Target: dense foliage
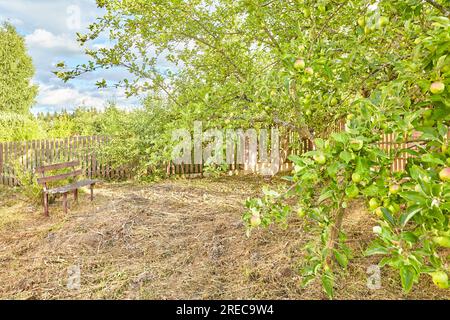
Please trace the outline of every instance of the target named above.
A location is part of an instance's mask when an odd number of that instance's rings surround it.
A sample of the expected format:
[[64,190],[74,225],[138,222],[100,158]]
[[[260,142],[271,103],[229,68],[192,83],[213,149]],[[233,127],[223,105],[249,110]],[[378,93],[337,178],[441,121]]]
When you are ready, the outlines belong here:
[[[92,41],[105,31],[113,44],[110,48],[86,49],[92,60],[71,69],[61,62],[56,75],[67,81],[84,73],[102,68],[121,67],[130,71],[130,78],[112,85],[125,87],[129,95],[145,92],[166,101],[167,109],[155,111],[155,127],[150,129],[140,117],[129,132],[123,132],[118,144],[123,150],[121,157],[133,156],[138,161],[167,145],[167,130],[192,126],[193,120],[204,120],[205,126],[278,125],[289,126],[315,142],[316,150],[292,159],[296,165],[290,189],[280,193],[267,190],[264,199],[249,200],[250,212],[245,215],[251,228],[284,220],[295,209],[313,225],[321,236],[307,247],[308,259],[303,272],[305,283],[319,276],[327,293],[332,297],[333,283],[338,266],[346,267],[350,256],[341,227],[346,206],[356,199],[364,199],[379,218],[381,224],[374,229],[378,238],[368,250],[367,254],[383,254],[380,266],[387,265],[398,269],[405,292],[409,291],[421,274],[426,273],[442,288],[448,287],[449,266],[445,248],[449,248],[449,168],[447,135],[450,118],[450,11],[445,1],[423,0],[323,0],[285,1],[233,0],[145,1],[97,0],[98,5],[106,10],[106,14],[91,26],[89,34],[77,36],[82,44]],[[390,166],[398,154],[381,149],[378,143],[382,133],[392,133],[398,141],[409,140],[413,157],[405,172],[391,173]],[[346,131],[329,136],[328,127],[336,121],[346,117]],[[300,199],[296,208],[289,207],[284,200],[292,195]],[[169,70],[160,69],[162,59],[174,64]],[[102,88],[109,84],[103,79],[96,84]],[[164,112],[172,116],[164,118]]]
[[12,112],[22,114],[27,114],[34,101],[37,94],[37,87],[30,82],[34,74],[34,69],[31,58],[26,51],[24,39],[16,31],[14,27],[9,24],[4,24],[0,26],[0,112]]

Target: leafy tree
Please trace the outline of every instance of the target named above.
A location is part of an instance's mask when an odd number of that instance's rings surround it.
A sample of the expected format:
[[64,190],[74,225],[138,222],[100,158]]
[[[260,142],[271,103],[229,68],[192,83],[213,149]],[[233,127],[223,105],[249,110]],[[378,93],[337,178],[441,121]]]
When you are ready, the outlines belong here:
[[[279,192],[265,190],[265,197],[248,201],[249,212],[244,216],[251,228],[284,221],[289,213],[296,211],[314,226],[320,236],[305,249],[308,254],[303,273],[305,282],[320,276],[327,295],[332,296],[335,274],[339,266],[346,267],[351,256],[342,229],[344,210],[354,199],[365,199],[378,216],[377,240],[366,253],[385,255],[379,264],[398,268],[404,291],[409,291],[421,274],[428,273],[439,287],[448,287],[449,266],[443,247],[448,247],[449,229],[448,131],[450,118],[449,80],[450,70],[450,11],[444,0],[381,0],[376,2],[368,0],[271,1],[245,0],[136,1],[98,0],[98,5],[106,9],[107,14],[91,25],[89,34],[77,36],[82,44],[95,39],[103,32],[108,32],[113,47],[86,51],[92,57],[89,62],[71,69],[61,63],[57,75],[66,81],[97,68],[125,67],[132,76],[113,85],[124,86],[129,95],[145,92],[165,97],[172,116],[170,125],[161,125],[160,130],[188,126],[195,120],[204,120],[206,126],[218,126],[231,121],[232,125],[263,125],[276,124],[290,127],[315,142],[316,150],[292,159],[296,165],[289,189]],[[404,173],[391,173],[390,166],[398,154],[379,147],[380,136],[391,132],[397,141],[410,140],[412,159]],[[149,51],[179,66],[171,71],[158,69],[158,59]],[[330,135],[331,124],[346,118],[346,131]],[[152,135],[151,144],[162,145],[168,135]],[[298,206],[290,207],[285,199],[291,196],[298,198]],[[140,144],[147,145],[151,142],[140,134]],[[108,86],[107,81],[98,81],[98,87]]]
[[31,84],[30,82],[34,74],[34,69],[31,57],[27,54],[24,39],[18,34],[13,26],[5,23],[0,28],[0,111],[16,112],[22,114],[28,113],[30,108],[34,102],[38,90],[37,86]]
[[[373,229],[377,239],[367,248],[366,255],[382,255],[380,266],[387,265],[398,269],[402,286],[407,293],[423,274],[429,274],[433,282],[440,288],[449,288],[448,276],[449,268],[446,248],[450,247],[450,198],[448,138],[450,114],[449,76],[450,32],[450,20],[446,17],[432,15],[422,2],[414,6],[400,6],[395,2],[380,2],[377,10],[368,11],[361,15],[355,28],[356,34],[361,33],[360,45],[367,53],[360,58],[371,57],[366,63],[356,64],[362,67],[369,66],[372,70],[362,84],[362,94],[353,98],[348,108],[344,132],[334,133],[328,139],[315,139],[316,150],[307,153],[301,157],[292,157],[295,167],[294,174],[289,180],[293,183],[288,192],[282,193],[267,191],[264,198],[250,200],[247,204],[251,210],[245,215],[251,228],[285,220],[288,214],[295,208],[299,215],[314,225],[320,237],[306,246],[307,258],[303,266],[304,284],[319,276],[326,292],[332,297],[336,270],[340,267],[347,268],[351,254],[345,243],[346,238],[342,228],[346,208],[357,199],[366,199],[368,208],[380,224]],[[380,146],[381,134],[392,133],[397,143],[406,142],[410,145],[406,150],[390,151]],[[412,155],[405,172],[391,172],[391,164],[404,152]],[[286,206],[286,197],[298,197],[298,205],[293,208]],[[379,50],[374,47],[384,42],[388,47]],[[391,51],[387,48],[396,48],[396,52]],[[382,15],[375,16],[378,9]]]
[[0,142],[11,141],[19,141],[35,139],[45,138],[46,134],[42,127],[38,124],[40,123],[30,115],[26,115],[10,112],[0,112]]

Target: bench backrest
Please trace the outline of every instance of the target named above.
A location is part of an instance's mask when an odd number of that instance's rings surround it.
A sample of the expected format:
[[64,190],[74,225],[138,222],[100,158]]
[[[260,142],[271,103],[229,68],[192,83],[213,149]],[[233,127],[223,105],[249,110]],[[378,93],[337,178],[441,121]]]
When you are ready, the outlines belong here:
[[[37,180],[38,184],[46,186],[47,183],[61,180],[72,177],[76,177],[83,174],[83,169],[75,169],[80,165],[80,161],[72,161],[42,166],[35,169],[36,173],[40,173],[42,175]],[[72,168],[71,172],[50,176],[45,176],[45,172],[55,170],[62,169],[66,168]]]

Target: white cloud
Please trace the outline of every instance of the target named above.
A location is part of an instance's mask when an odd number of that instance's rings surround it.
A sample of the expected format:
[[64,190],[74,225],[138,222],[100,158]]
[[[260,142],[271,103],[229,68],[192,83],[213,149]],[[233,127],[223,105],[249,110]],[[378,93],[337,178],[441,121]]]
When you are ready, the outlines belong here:
[[55,86],[49,86],[44,84],[40,84],[39,89],[39,94],[37,100],[38,104],[42,105],[51,106],[63,107],[64,106],[89,106],[98,108],[102,108],[105,104],[105,100],[97,97],[94,97],[85,93],[83,93],[76,89],[70,88],[59,88]]
[[31,48],[57,49],[60,50],[62,49],[68,52],[81,52],[82,50],[78,44],[73,38],[73,36],[64,35],[55,35],[47,30],[41,29],[36,29],[33,33],[26,36],[25,38],[27,45]]
[[74,87],[67,87],[67,85],[49,85],[42,83],[37,83],[39,86],[39,94],[37,98],[37,104],[32,110],[33,113],[51,111],[49,112],[60,111],[64,109],[69,111],[73,110],[77,107],[84,106],[89,107],[93,107],[99,110],[103,110],[109,101],[115,101],[118,105],[118,107],[127,110],[139,107],[140,103],[138,98],[127,99],[124,91],[122,88],[114,89],[105,89],[101,90],[97,89],[87,90]]
[[[122,68],[103,70],[85,74],[65,84],[52,73],[55,69],[55,64],[61,61],[66,61],[69,66],[75,66],[85,62],[89,59],[76,41],[76,31],[83,33],[87,31],[87,26],[97,18],[105,13],[104,9],[97,8],[95,0],[13,0],[0,0],[0,22],[7,20],[16,26],[19,33],[25,37],[28,50],[36,70],[34,80],[39,86],[39,93],[36,105],[32,108],[33,112],[50,112],[59,111],[63,109],[70,110],[82,105],[95,107],[101,109],[111,100],[116,101],[119,107],[130,108],[140,105],[139,99],[135,97],[126,99],[123,89],[110,88],[98,90],[94,83],[104,77],[110,85],[125,78],[132,78],[128,72]],[[107,33],[95,41],[88,43],[88,48],[111,48],[112,44],[108,40]],[[162,60],[158,62],[158,67],[165,69],[166,62]]]
[[97,9],[95,0],[28,0],[0,0],[0,8],[1,16],[9,18],[17,18],[24,22],[23,27],[27,33],[31,32],[37,28],[42,28],[56,34],[68,32],[81,31],[85,30],[88,24],[94,21],[96,17],[106,10]]

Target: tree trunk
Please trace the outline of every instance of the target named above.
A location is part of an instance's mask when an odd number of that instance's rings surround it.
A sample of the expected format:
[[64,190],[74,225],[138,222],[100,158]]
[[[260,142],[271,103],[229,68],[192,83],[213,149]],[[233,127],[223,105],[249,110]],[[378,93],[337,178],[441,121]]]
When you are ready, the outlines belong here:
[[341,204],[337,210],[335,222],[330,228],[329,237],[328,241],[327,246],[328,253],[327,254],[326,262],[330,267],[333,263],[334,259],[334,249],[338,248],[339,242],[339,237],[342,225],[342,223],[344,215],[344,209],[342,209]]

